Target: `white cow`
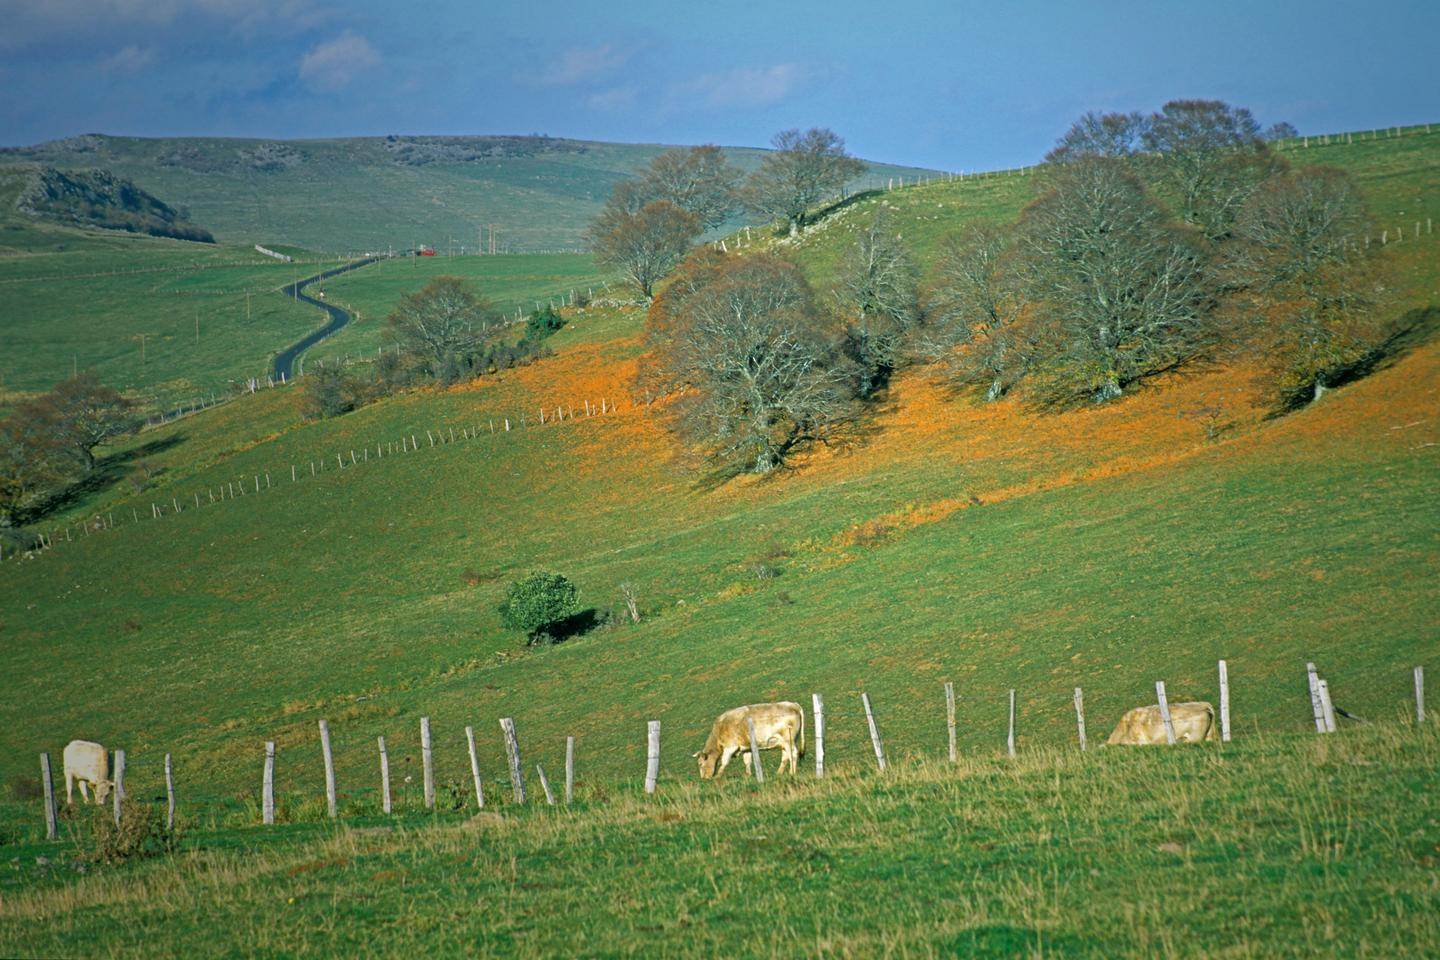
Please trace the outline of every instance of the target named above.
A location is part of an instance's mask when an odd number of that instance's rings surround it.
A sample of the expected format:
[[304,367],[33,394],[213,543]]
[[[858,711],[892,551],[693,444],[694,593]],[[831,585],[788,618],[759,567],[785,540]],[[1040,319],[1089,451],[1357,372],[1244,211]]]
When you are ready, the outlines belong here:
[[749,720],[754,722],[757,749],[779,748],[782,752],[780,772],[788,765],[792,774],[796,772],[797,758],[804,753],[804,712],[796,702],[775,702],[749,705],[735,708],[720,715],[714,723],[705,746],[692,756],[698,758],[701,779],[710,779],[721,775],[735,753],[740,752],[748,773],[751,767],[751,756],[749,750]]
[[77,780],[83,801],[90,802],[86,784],[94,787],[96,804],[103,804],[114,785],[109,778],[109,758],[106,750],[101,744],[90,741],[73,740],[64,748],[63,759],[67,796],[67,805],[73,803],[73,788]]

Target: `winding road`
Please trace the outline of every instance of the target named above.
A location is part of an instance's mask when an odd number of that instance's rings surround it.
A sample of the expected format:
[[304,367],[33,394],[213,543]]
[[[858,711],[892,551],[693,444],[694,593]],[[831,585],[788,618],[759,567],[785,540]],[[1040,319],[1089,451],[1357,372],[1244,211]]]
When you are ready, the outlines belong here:
[[276,354],[272,364],[273,376],[277,379],[293,380],[294,376],[293,368],[297,357],[306,350],[343,328],[352,318],[350,313],[339,307],[307,295],[303,290],[309,284],[341,274],[381,260],[384,256],[377,255],[360,259],[297,281],[282,288],[285,294],[295,299],[318,307],[328,315],[329,319],[324,326]]

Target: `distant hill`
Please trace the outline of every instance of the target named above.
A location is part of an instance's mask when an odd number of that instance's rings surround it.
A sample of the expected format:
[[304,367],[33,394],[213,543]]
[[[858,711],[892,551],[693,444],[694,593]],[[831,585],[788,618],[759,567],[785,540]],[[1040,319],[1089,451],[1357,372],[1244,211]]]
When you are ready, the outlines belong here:
[[206,230],[188,221],[188,213],[173,207],[124,178],[103,170],[62,171],[52,167],[38,167],[30,174],[15,203],[21,212],[68,225],[97,227],[159,237],[214,243],[214,237]]
[[[223,243],[288,243],[328,252],[346,252],[423,244],[456,251],[489,245],[492,225],[497,249],[520,252],[581,246],[585,227],[616,182],[635,175],[666,145],[605,143],[536,136],[403,136],[297,141],[184,138],[147,139],[89,134],[27,147],[0,149],[0,164],[35,164],[66,171],[104,169],[173,204],[183,205]],[[861,183],[881,184],[893,177],[911,179],[931,171],[873,163]],[[765,150],[727,147],[729,159],[746,171],[757,165]]]

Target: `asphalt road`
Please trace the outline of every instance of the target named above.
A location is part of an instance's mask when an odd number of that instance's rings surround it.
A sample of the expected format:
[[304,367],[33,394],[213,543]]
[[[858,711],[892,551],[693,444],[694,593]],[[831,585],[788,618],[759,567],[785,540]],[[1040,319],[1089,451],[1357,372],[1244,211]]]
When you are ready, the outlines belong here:
[[305,288],[312,283],[338,275],[378,261],[383,257],[373,256],[361,259],[298,281],[282,288],[286,295],[319,308],[328,315],[328,321],[323,327],[283,350],[276,355],[272,365],[273,375],[277,380],[284,378],[289,381],[294,378],[294,365],[297,358],[306,350],[342,329],[353,318],[347,311],[322,300],[311,297],[304,292]]

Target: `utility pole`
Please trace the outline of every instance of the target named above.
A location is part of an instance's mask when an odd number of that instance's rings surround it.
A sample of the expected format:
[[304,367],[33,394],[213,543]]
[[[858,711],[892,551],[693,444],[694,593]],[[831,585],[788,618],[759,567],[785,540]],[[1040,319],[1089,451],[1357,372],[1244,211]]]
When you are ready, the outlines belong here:
[[195,341],[198,346],[200,337],[200,328],[198,312],[198,306],[195,311]]

